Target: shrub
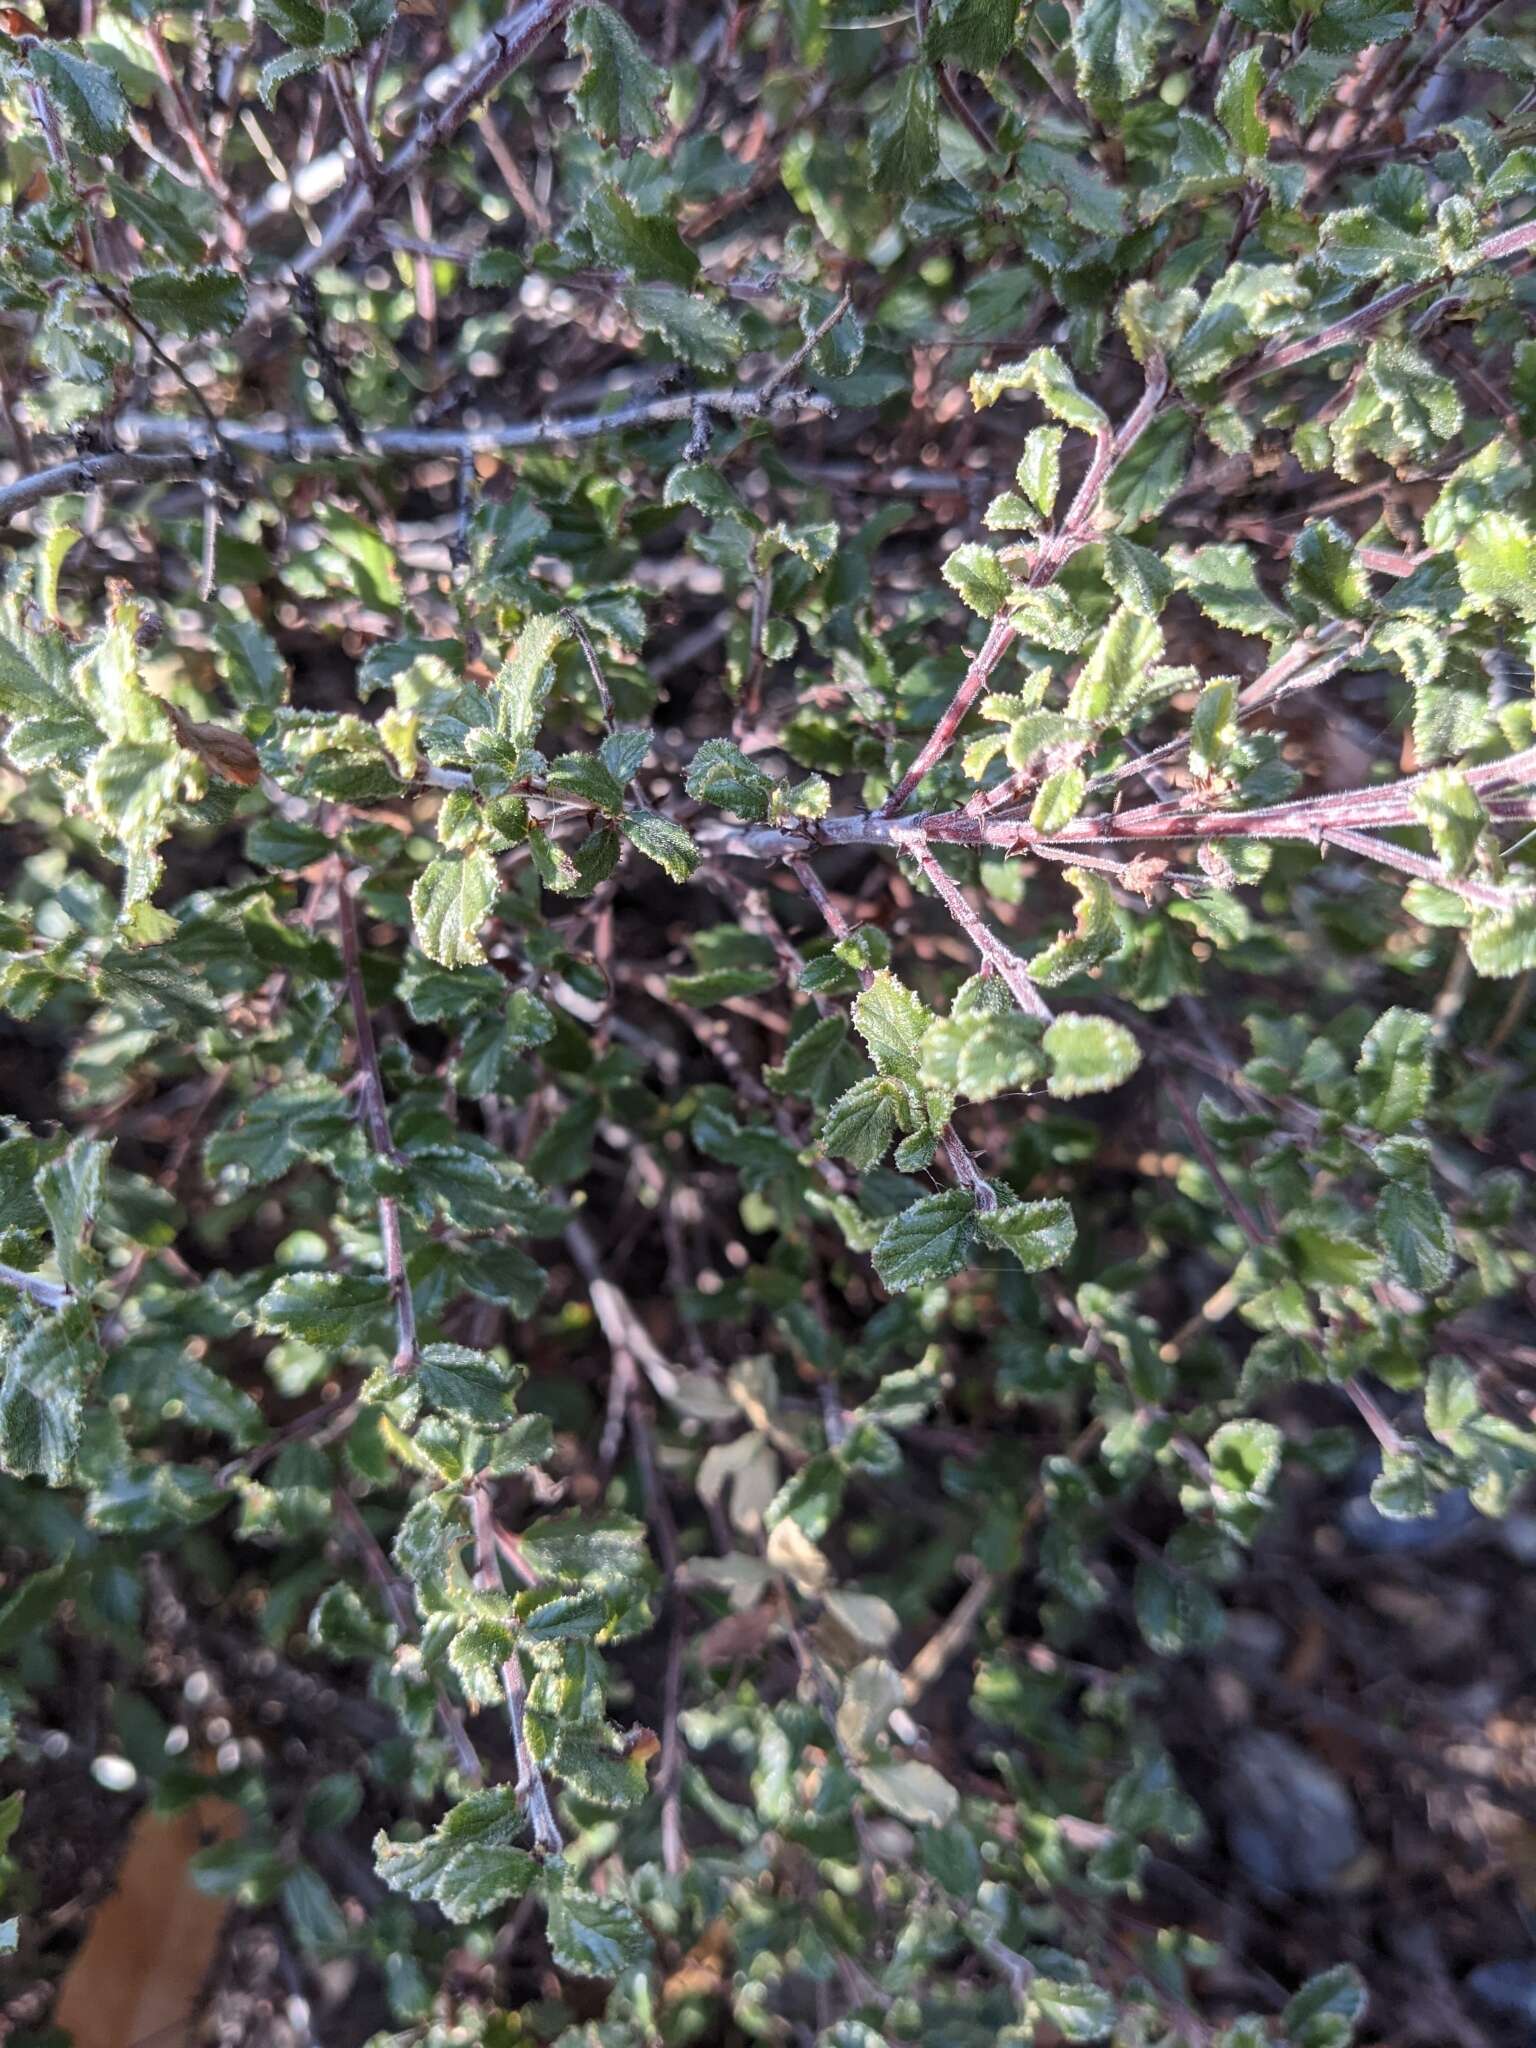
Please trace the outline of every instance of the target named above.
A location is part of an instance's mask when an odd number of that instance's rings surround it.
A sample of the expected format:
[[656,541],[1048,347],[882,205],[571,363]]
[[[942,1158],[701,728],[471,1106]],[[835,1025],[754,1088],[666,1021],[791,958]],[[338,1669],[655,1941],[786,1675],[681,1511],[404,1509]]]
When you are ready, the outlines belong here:
[[7,9],[0,398],[13,459],[0,680],[9,871],[0,984],[18,1075],[0,1157],[1,1499],[11,1942],[37,1958],[22,1795],[68,1688],[82,1685],[124,1782],[173,1811],[208,1785],[175,1683],[188,1658],[329,1676],[342,1705],[286,1747],[237,1722],[216,1760],[245,1830],[200,1858],[199,1881],[270,1920],[307,1972],[351,1957],[362,1988],[327,2038],[447,2041],[1347,2042],[1365,1993],[1343,1969],[1250,2016],[1201,1989],[1212,1943],[1127,1908],[1204,1819],[1167,1756],[1163,1677],[1220,1641],[1226,1587],[1297,1474],[1339,1475],[1375,1437],[1379,1511],[1419,1518],[1451,1487],[1498,1515],[1536,1453],[1503,1357],[1533,1270],[1517,1108],[1536,940],[1530,651],[1536,613],[1529,24],[1359,0],[920,2],[912,14],[527,3],[506,16],[259,0],[253,16],[102,4],[79,42]]

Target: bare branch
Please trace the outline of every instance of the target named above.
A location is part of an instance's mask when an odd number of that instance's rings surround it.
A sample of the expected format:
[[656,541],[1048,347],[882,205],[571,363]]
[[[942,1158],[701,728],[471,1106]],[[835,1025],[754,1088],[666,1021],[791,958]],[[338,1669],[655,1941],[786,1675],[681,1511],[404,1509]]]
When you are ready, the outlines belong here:
[[0,521],[9,519],[53,497],[76,492],[88,492],[113,481],[148,483],[190,480],[200,476],[211,456],[190,451],[161,453],[138,450],[120,450],[84,456],[37,470],[0,489]]
[[509,76],[568,13],[573,0],[530,0],[501,19],[479,39],[469,54],[459,82],[445,103],[421,120],[410,138],[339,206],[317,242],[296,260],[297,274],[307,274],[334,261],[356,243],[381,209],[471,116],[479,104]]
[[[1294,366],[1337,345],[1374,333],[1395,311],[1450,281],[1451,272],[1439,269],[1425,278],[1395,287],[1315,333],[1262,351],[1252,362],[1238,368],[1223,384],[1224,395],[1230,398],[1262,378]],[[1505,259],[1536,246],[1536,219],[1488,237],[1479,247],[1467,269]]]
[[[542,1773],[529,1744],[526,1727],[527,1687],[519,1653],[515,1645],[502,1667],[502,1678],[517,1765],[516,1789],[532,1828],[536,1847],[543,1854],[560,1856],[565,1846]],[[482,1478],[470,1493],[476,1557],[475,1585],[482,1591],[503,1591],[496,1524],[486,1480]]]
[[25,1272],[0,1262],[0,1285],[24,1293],[44,1307],[58,1311],[75,1298],[74,1291],[64,1284],[50,1282],[33,1273]]
[[[234,453],[302,465],[366,458],[384,462],[405,459],[425,460],[500,453],[520,448],[561,444],[599,437],[633,427],[690,421],[699,409],[737,420],[832,412],[832,402],[821,394],[801,389],[754,387],[675,393],[619,405],[605,411],[447,428],[365,428],[355,446],[341,428],[286,424],[267,426],[232,420],[220,420],[220,441]],[[206,422],[183,415],[125,414],[118,428],[124,439],[141,449],[187,451],[205,458],[213,451]]]
[[985,962],[997,972],[1025,1013],[1048,1023],[1053,1014],[1029,976],[1024,963],[988,927],[945,871],[919,833],[914,834],[910,844],[902,843],[902,850],[910,853],[947,908],[957,925],[963,930]]
[[[347,1489],[339,1484],[332,1489],[333,1508],[390,1611],[402,1640],[415,1640],[418,1634],[409,1594]],[[440,1684],[434,1688],[439,1725],[453,1750],[463,1779],[473,1786],[481,1783],[483,1776],[479,1758],[467,1734],[461,1714]]]
[[[1049,584],[1074,554],[1094,539],[1094,518],[1102,491],[1115,464],[1134,446],[1150,423],[1168,390],[1167,373],[1161,357],[1149,360],[1143,395],[1117,434],[1105,427],[1098,437],[1094,457],[1058,533],[1044,538],[1034,556],[1025,584],[1031,590]],[[1017,630],[1005,615],[994,620],[986,638],[949,706],[914,760],[879,808],[881,817],[897,814],[924,778],[947,753],[963,721],[1000,660],[1017,637]]]
[[[337,863],[337,922],[362,1083],[362,1095],[371,1143],[380,1160],[395,1164],[403,1163],[391,1133],[373,1025],[362,980],[359,941],[351,880]],[[419,1362],[419,1346],[413,1296],[404,1256],[398,1200],[392,1194],[379,1195],[378,1214],[385,1269],[396,1313],[397,1347],[392,1367],[399,1376],[411,1373]]]

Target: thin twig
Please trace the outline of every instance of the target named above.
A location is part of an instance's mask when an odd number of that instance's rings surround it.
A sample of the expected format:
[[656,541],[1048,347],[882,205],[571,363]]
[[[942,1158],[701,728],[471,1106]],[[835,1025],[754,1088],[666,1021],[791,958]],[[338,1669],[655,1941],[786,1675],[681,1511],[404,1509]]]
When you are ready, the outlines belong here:
[[[409,1594],[345,1486],[334,1486],[331,1498],[338,1520],[342,1523],[391,1612],[403,1640],[415,1640],[418,1634]],[[479,1785],[484,1774],[458,1709],[439,1685],[435,1687],[438,1721],[456,1756],[461,1774],[470,1784]]]
[[[737,420],[832,412],[832,402],[821,394],[801,389],[749,387],[666,394],[592,413],[483,424],[473,428],[365,428],[355,445],[342,428],[294,424],[273,428],[227,419],[218,421],[220,443],[235,453],[299,465],[326,464],[357,458],[380,460],[456,458],[593,439],[634,427],[689,422],[698,410]],[[213,449],[205,422],[183,415],[127,414],[118,425],[124,441],[142,449],[181,450],[207,458]]]
[[[1049,584],[1075,553],[1094,539],[1097,505],[1114,466],[1130,452],[1153,419],[1168,390],[1167,371],[1160,356],[1149,358],[1142,397],[1117,433],[1104,426],[1096,438],[1094,456],[1059,531],[1042,539],[1032,561],[1025,587],[1035,591]],[[889,817],[899,812],[925,777],[947,753],[966,716],[1004,654],[1018,636],[1017,629],[1005,615],[994,619],[984,642],[949,706],[914,760],[881,805],[879,815]]]
[[[372,1147],[380,1161],[398,1166],[404,1163],[391,1134],[375,1035],[363,983],[354,897],[350,878],[338,863],[336,885],[338,930],[362,1084],[362,1098]],[[393,1194],[380,1194],[377,1205],[384,1264],[396,1315],[397,1345],[392,1367],[399,1376],[412,1373],[420,1359],[414,1302],[404,1254],[398,1199]]]
[[175,110],[175,125],[221,214],[225,242],[238,263],[247,246],[245,223],[228,184],[210,150],[173,63],[158,20],[152,16],[143,23],[143,34],[159,77]]
[[479,105],[530,55],[547,33],[567,15],[573,0],[530,0],[505,16],[481,37],[468,54],[456,87],[443,105],[424,115],[408,140],[340,205],[322,233],[320,241],[300,256],[295,267],[302,273],[312,272],[360,246],[365,230],[384,206],[471,116]]
[[348,68],[338,59],[329,59],[324,66],[324,73],[360,175],[370,189],[378,183],[381,169],[376,149],[352,86]]
[[44,1307],[55,1310],[61,1309],[75,1298],[74,1291],[66,1285],[50,1282],[36,1275],[0,1262],[0,1285],[24,1293]]
[[674,1400],[679,1388],[677,1372],[662,1355],[626,1296],[605,1274],[596,1247],[584,1224],[574,1219],[565,1227],[564,1240],[585,1282],[593,1311],[616,1362],[622,1358],[643,1372],[663,1399]]
[[918,832],[901,849],[909,852],[955,921],[988,964],[995,969],[1026,1014],[1049,1023],[1053,1014],[1028,973],[1025,963],[992,932],[946,872]]
[[[516,1644],[502,1666],[502,1679],[518,1772],[515,1788],[533,1831],[535,1846],[544,1855],[560,1856],[565,1846],[544,1779],[529,1742],[526,1725],[527,1686]],[[476,1557],[475,1584],[480,1591],[503,1592],[495,1519],[487,1481],[482,1478],[471,1490],[470,1497]]]
[[55,496],[86,492],[115,481],[132,481],[144,484],[190,480],[200,476],[208,458],[190,453],[153,453],[141,451],[116,451],[83,456],[37,470],[0,489],[0,521],[8,520]]
[[[1440,268],[1424,278],[1395,287],[1311,335],[1271,347],[1223,381],[1223,395],[1230,399],[1259,379],[1294,366],[1330,349],[1374,332],[1393,312],[1452,280],[1450,272]],[[1536,218],[1487,238],[1457,276],[1463,278],[1478,265],[1496,262],[1536,246]]]

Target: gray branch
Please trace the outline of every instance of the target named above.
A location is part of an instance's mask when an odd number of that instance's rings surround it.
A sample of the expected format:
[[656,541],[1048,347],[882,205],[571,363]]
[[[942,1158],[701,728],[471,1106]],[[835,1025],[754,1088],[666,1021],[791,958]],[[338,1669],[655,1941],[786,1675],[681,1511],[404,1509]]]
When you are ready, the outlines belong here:
[[0,1284],[26,1294],[45,1308],[60,1310],[75,1298],[72,1290],[63,1284],[50,1282],[37,1275],[0,1263]]
[[455,89],[441,107],[421,120],[411,137],[380,167],[373,181],[363,180],[359,166],[358,182],[336,210],[318,242],[303,253],[294,266],[298,275],[310,275],[353,245],[382,208],[453,134],[569,11],[571,0],[532,0],[503,17],[473,46]]
[[831,413],[832,401],[813,390],[762,387],[669,394],[594,413],[525,421],[491,422],[475,427],[364,429],[354,443],[340,427],[270,426],[220,420],[217,440],[206,420],[183,415],[126,414],[117,425],[127,447],[56,463],[0,488],[0,523],[59,494],[88,491],[115,481],[150,483],[196,479],[216,462],[235,454],[302,466],[367,461],[383,463],[441,458],[456,459],[596,438],[637,426],[693,421],[701,411],[737,420]]
[[141,450],[121,450],[80,457],[33,472],[0,489],[0,520],[5,520],[55,496],[73,492],[85,492],[112,481],[131,480],[143,483],[185,480],[199,475],[214,451],[204,422],[187,422],[198,426],[209,444],[206,452],[194,450],[189,445],[176,452],[148,452]]
[[[220,421],[220,442],[233,453],[299,464],[319,464],[370,457],[382,461],[465,457],[595,438],[635,426],[690,422],[700,410],[738,420],[833,411],[831,399],[803,388],[771,390],[749,387],[673,393],[589,413],[516,421],[490,421],[474,427],[364,429],[356,444],[339,428],[284,424],[267,426],[228,420]],[[218,452],[205,421],[185,415],[127,414],[118,425],[122,437],[142,450],[179,450],[205,460]]]

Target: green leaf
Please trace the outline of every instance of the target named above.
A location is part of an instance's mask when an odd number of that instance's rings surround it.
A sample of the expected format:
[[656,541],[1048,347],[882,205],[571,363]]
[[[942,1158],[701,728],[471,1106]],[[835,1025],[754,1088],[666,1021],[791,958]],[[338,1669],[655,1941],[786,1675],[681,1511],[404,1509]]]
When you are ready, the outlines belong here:
[[84,1399],[100,1363],[94,1320],[87,1304],[73,1304],[6,1343],[0,1375],[0,1468],[18,1477],[39,1476],[52,1487],[69,1485],[82,1431]]
[[1148,620],[1156,618],[1172,593],[1174,586],[1173,574],[1159,556],[1116,535],[1105,544],[1104,567],[1106,577],[1124,606]]
[[848,1043],[848,1028],[841,1017],[832,1015],[821,1018],[797,1035],[787,1048],[782,1067],[765,1070],[765,1081],[778,1092],[782,1089],[825,1103],[849,1068],[845,1054]]
[[730,520],[756,533],[762,531],[761,523],[717,468],[710,464],[685,462],[670,470],[663,485],[662,500],[665,505],[689,505],[709,519]]
[[1075,652],[1088,638],[1091,631],[1065,591],[1056,584],[1040,589],[1014,586],[1010,602],[1010,617],[1020,637],[1039,646],[1061,652]]
[[351,1930],[329,1887],[312,1865],[301,1863],[291,1870],[281,1886],[279,1897],[285,1917],[300,1947],[312,1956],[322,1955],[347,1945]]
[[1291,1212],[1284,1221],[1283,1240],[1293,1262],[1295,1273],[1304,1286],[1320,1290],[1357,1287],[1367,1284],[1379,1269],[1379,1257],[1365,1239],[1363,1231],[1337,1204],[1312,1204]]
[[975,1221],[978,1234],[984,1242],[1013,1251],[1026,1272],[1033,1273],[1063,1264],[1070,1257],[1076,1238],[1076,1226],[1069,1203],[1054,1198],[1030,1202],[1013,1202],[990,1212],[978,1210]]
[[959,1794],[953,1785],[933,1766],[918,1760],[904,1759],[896,1761],[864,1763],[857,1772],[858,1782],[882,1808],[912,1825],[946,1828],[955,1820],[959,1810]]
[[411,899],[414,936],[423,953],[443,966],[453,968],[483,962],[485,955],[478,933],[499,891],[495,864],[488,852],[478,847],[459,853],[439,856],[431,861],[413,884]]
[[1122,942],[1109,885],[1103,877],[1086,869],[1066,868],[1065,878],[1078,894],[1074,931],[1060,935],[1047,949],[1026,964],[1031,978],[1044,988],[1054,986],[1087,969],[1102,963],[1117,954]]
[[985,617],[993,617],[1008,600],[1013,586],[1007,570],[994,552],[980,543],[965,543],[954,551],[942,565],[943,578],[969,608]]
[[1068,2042],[1093,2042],[1101,2040],[1111,2032],[1118,2015],[1117,2001],[1108,1989],[1084,1982],[1073,1982],[1036,1978],[1029,1988],[1029,2006],[1056,2030],[1061,2039]]
[[312,0],[256,0],[256,11],[259,17],[277,31],[288,44],[299,48],[319,48],[325,36],[326,10]]
[[1129,453],[1116,463],[1105,490],[1105,503],[1123,526],[1133,527],[1156,516],[1183,489],[1194,431],[1190,412],[1177,407],[1163,411],[1141,436]]
[[1366,356],[1366,376],[1390,413],[1396,433],[1404,447],[1427,456],[1460,433],[1465,412],[1454,382],[1434,370],[1420,351],[1407,342],[1384,340],[1374,343]]
[[1162,632],[1153,620],[1124,606],[1117,610],[1099,636],[1074,685],[1067,707],[1068,715],[1096,727],[1127,723],[1147,689],[1164,647]]
[[592,754],[570,753],[559,756],[550,764],[546,776],[546,787],[552,795],[589,804],[610,816],[616,816],[622,811],[624,803],[623,787],[601,759]]
[[130,282],[129,295],[136,314],[156,331],[187,335],[206,333],[232,334],[246,317],[247,295],[243,281],[229,270],[204,268],[187,271],[154,270],[141,273]]
[[319,69],[326,60],[324,50],[318,46],[286,49],[263,66],[258,78],[258,89],[264,104],[270,109],[274,108],[280,87],[292,78],[309,74]]
[[514,1603],[521,1638],[530,1643],[550,1643],[573,1640],[592,1640],[609,1620],[609,1602],[599,1587],[573,1588],[542,1584],[519,1593]]
[[548,1279],[544,1271],[519,1245],[483,1240],[465,1248],[458,1266],[466,1286],[475,1294],[504,1306],[512,1317],[523,1321],[534,1313]]
[[1341,1965],[1312,1978],[1286,2006],[1279,2022],[1286,2040],[1294,2048],[1347,2048],[1367,2010],[1368,1998],[1363,1980],[1353,1966]]
[[1423,1520],[1435,1514],[1438,1498],[1431,1474],[1415,1451],[1389,1452],[1383,1456],[1382,1469],[1372,1483],[1368,1498],[1379,1514],[1393,1520]]
[[345,1097],[332,1083],[318,1080],[270,1089],[249,1101],[236,1119],[207,1140],[203,1154],[208,1171],[244,1185],[262,1185],[277,1179],[302,1159],[325,1156],[343,1148],[355,1124]]
[[1380,210],[1363,207],[1326,212],[1321,224],[1318,253],[1323,264],[1344,277],[1361,280],[1389,277],[1398,282],[1429,276],[1438,265],[1438,253],[1431,237],[1399,225]]
[[918,192],[937,168],[939,160],[936,87],[931,69],[925,62],[905,66],[887,103],[870,129],[870,158],[874,191],[905,196]]
[[449,1647],[448,1661],[469,1705],[482,1708],[495,1706],[505,1698],[505,1667],[514,1654],[515,1634],[510,1617],[500,1620],[483,1615],[457,1631]]
[[1455,1269],[1454,1239],[1449,1217],[1434,1194],[1427,1171],[1418,1176],[1391,1180],[1379,1195],[1376,1216],[1377,1234],[1400,1284],[1416,1292],[1433,1295],[1446,1287]]
[[600,757],[621,786],[627,786],[639,772],[653,747],[655,735],[651,728],[644,726],[619,726],[604,737],[599,749]]
[[1496,510],[1485,513],[1460,540],[1456,549],[1458,575],[1467,597],[1493,611],[1510,611],[1527,624],[1536,624],[1536,533],[1512,515]]
[[106,171],[106,184],[117,218],[130,223],[163,263],[198,264],[218,226],[213,194],[202,200],[158,166],[146,174],[135,174],[133,182]]
[[381,1832],[373,1843],[377,1874],[393,1889],[412,1899],[437,1904],[449,1920],[462,1923],[482,1918],[509,1899],[522,1896],[540,1881],[540,1864],[513,1839],[525,1828],[514,1786],[500,1785],[476,1792],[454,1806],[433,1832],[418,1842],[394,1842]]
[[1272,640],[1293,630],[1289,616],[1265,594],[1259,583],[1250,550],[1240,544],[1203,546],[1186,555],[1178,551],[1174,557],[1179,583],[1213,622],[1236,632],[1260,635]]
[[648,58],[633,32],[619,14],[604,4],[585,4],[574,9],[567,20],[567,51],[584,59],[583,71],[569,97],[584,127],[605,144],[629,144],[656,137],[664,130],[657,104],[669,88],[668,75]]
[[515,747],[528,746],[536,738],[553,681],[553,654],[571,630],[560,614],[539,614],[527,619],[510,654],[491,687],[499,705],[501,731]]
[[739,359],[746,345],[739,322],[728,309],[712,302],[696,290],[683,290],[668,284],[634,284],[623,287],[617,295],[625,315],[644,331],[657,336],[671,355],[698,368],[715,371],[729,370]]
[[586,1978],[614,1978],[647,1962],[651,1949],[650,1940],[637,1914],[624,1901],[585,1890],[573,1877],[559,1889],[548,1891],[548,1940],[557,1969]]
[[685,287],[692,285],[699,268],[699,257],[685,244],[672,218],[640,213],[616,184],[597,184],[589,196],[582,216],[600,261],[616,266],[641,281],[654,280]]
[[1458,1455],[1465,1455],[1470,1451],[1469,1425],[1476,1425],[1484,1412],[1475,1377],[1459,1359],[1441,1354],[1432,1361],[1425,1387],[1424,1402],[1425,1424],[1432,1436]]
[[1474,918],[1467,944],[1469,960],[1478,974],[1494,978],[1507,978],[1536,968],[1536,902],[1512,904],[1508,910],[1479,912]]
[[34,75],[82,148],[95,155],[111,155],[125,140],[127,107],[115,76],[103,66],[76,55],[62,44],[39,41],[30,48],[27,60]]
[[1046,1030],[1042,1043],[1050,1064],[1048,1091],[1061,1100],[1105,1091],[1120,1085],[1139,1067],[1142,1055],[1135,1039],[1127,1027],[1104,1017],[1068,1012],[1057,1017]]
[[972,374],[969,387],[973,403],[978,410],[988,408],[1007,392],[1032,391],[1051,414],[1068,426],[1095,434],[1108,425],[1107,416],[1097,404],[1082,392],[1059,354],[1052,348],[1039,348],[1023,361]]
[[1216,94],[1215,107],[1217,117],[1239,155],[1248,159],[1262,159],[1267,156],[1270,137],[1268,125],[1259,108],[1268,74],[1263,50],[1255,44],[1226,67]]
[[67,1558],[22,1577],[14,1591],[0,1603],[0,1652],[12,1659],[20,1645],[49,1624],[70,1592],[73,1583],[72,1558]]
[[1475,791],[1460,770],[1440,767],[1415,780],[1412,791],[1412,804],[1415,816],[1428,831],[1436,854],[1453,876],[1461,877],[1470,870],[1480,838],[1489,820]]
[[37,1191],[53,1232],[55,1257],[66,1286],[83,1291],[94,1282],[98,1262],[86,1244],[101,1200],[106,1162],[112,1149],[106,1143],[76,1139],[37,1176]]
[[1031,829],[1043,837],[1048,837],[1060,831],[1078,815],[1086,795],[1086,778],[1081,768],[1075,765],[1058,770],[1043,781],[1033,803],[1029,821]]
[[614,1811],[637,1807],[645,1801],[649,1789],[644,1761],[621,1752],[606,1729],[597,1733],[586,1727],[562,1723],[552,1753],[552,1764],[571,1796]]
[[1013,46],[1017,28],[1018,10],[1014,0],[936,0],[928,13],[924,43],[925,53],[932,62],[953,61],[974,72],[986,74],[998,68]]
[[712,804],[750,823],[762,823],[768,816],[774,789],[773,780],[730,741],[718,738],[704,741],[695,753],[686,775],[686,791],[695,801]]
[[1073,19],[1071,43],[1076,62],[1079,89],[1087,99],[1099,105],[1123,102],[1135,96],[1150,78],[1156,44],[1163,24],[1163,10],[1158,0],[1085,0]]
[[[558,893],[571,893],[579,887],[581,876],[571,855],[563,846],[556,843],[543,827],[531,827],[528,834],[527,845],[533,867],[544,886]],[[483,953],[470,956],[483,958]]]
[[1026,437],[1023,451],[1016,469],[1016,481],[1042,520],[1050,519],[1059,489],[1060,475],[1060,450],[1067,431],[1063,427],[1043,425],[1033,428]]
[[14,641],[0,634],[0,711],[12,717],[57,717],[67,714],[69,707],[66,699],[48,683],[35,665]]
[[1133,1592],[1136,1621],[1145,1641],[1157,1656],[1172,1657],[1210,1651],[1220,1642],[1224,1627],[1224,1616],[1218,1599],[1210,1586],[1157,1560],[1146,1560],[1136,1567]]
[[1272,1424],[1249,1417],[1223,1424],[1207,1442],[1206,1450],[1218,1499],[1224,1494],[1231,1502],[1252,1504],[1267,1499],[1279,1469],[1283,1442],[1280,1431]]
[[1358,560],[1353,541],[1334,521],[1326,520],[1306,525],[1293,547],[1287,593],[1297,616],[1310,625],[1323,620],[1357,621],[1369,617],[1374,607],[1367,576]]
[[1377,1020],[1365,1038],[1355,1071],[1358,1080],[1361,1115],[1373,1128],[1389,1135],[1406,1129],[1426,1112],[1433,1083],[1433,1047],[1431,1019],[1426,1015],[1392,1007]]
[[485,1426],[495,1427],[512,1420],[514,1394],[526,1375],[523,1366],[506,1364],[489,1354],[445,1342],[423,1348],[415,1377],[428,1406]]
[[919,997],[887,969],[882,969],[853,1003],[854,1023],[880,1073],[911,1081],[917,1080],[922,1038],[933,1017]]
[[257,1315],[262,1326],[286,1336],[329,1348],[360,1341],[362,1325],[388,1310],[391,1298],[389,1284],[384,1278],[362,1273],[300,1271],[288,1274],[269,1287],[257,1303]]
[[725,966],[690,975],[668,977],[669,997],[690,1007],[705,1008],[732,999],[761,993],[777,984],[779,977],[776,969]]
[[874,1075],[855,1084],[835,1101],[822,1126],[821,1141],[829,1153],[845,1158],[860,1171],[870,1171],[885,1157],[899,1124],[903,1091],[901,1083],[883,1075]]
[[[1039,1021],[1016,1010],[981,1018],[949,1019],[958,1046],[953,1083],[969,1101],[982,1102],[1029,1086],[1044,1073]],[[929,1041],[925,1040],[924,1055],[925,1077],[931,1062]]]
[[556,1578],[606,1580],[632,1578],[646,1568],[645,1525],[633,1517],[612,1511],[594,1513],[580,1510],[539,1519],[524,1530],[521,1541],[525,1557],[534,1570]]
[[1231,678],[1211,681],[1202,692],[1191,719],[1190,766],[1193,774],[1200,779],[1210,778],[1221,770],[1231,755],[1240,735],[1237,717],[1240,706],[1237,684]]
[[657,813],[632,811],[619,818],[619,829],[640,852],[663,868],[675,883],[685,883],[699,866],[701,857],[685,827]]
[[965,1190],[950,1190],[918,1200],[887,1223],[873,1246],[872,1259],[881,1283],[892,1292],[905,1291],[940,1281],[963,1269],[969,1257],[976,1214],[972,1197]]
[[342,1583],[330,1586],[317,1603],[310,1617],[309,1636],[311,1642],[339,1660],[366,1659],[388,1651],[395,1637],[392,1628],[368,1608],[358,1591],[349,1585]]

